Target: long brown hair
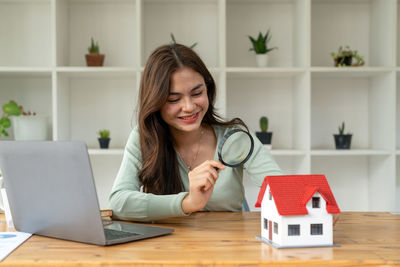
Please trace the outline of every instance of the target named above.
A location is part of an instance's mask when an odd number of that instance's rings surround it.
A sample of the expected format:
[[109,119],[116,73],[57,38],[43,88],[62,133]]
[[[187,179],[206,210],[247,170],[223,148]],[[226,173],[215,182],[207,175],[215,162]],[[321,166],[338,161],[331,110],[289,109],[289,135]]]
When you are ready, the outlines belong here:
[[140,139],[140,145],[142,166],[138,176],[144,187],[144,192],[158,194],[175,194],[183,191],[184,187],[179,173],[177,157],[169,127],[161,117],[160,111],[162,107],[166,102],[170,91],[170,80],[173,73],[177,70],[184,67],[188,67],[202,75],[206,85],[209,103],[208,109],[204,117],[202,122],[211,125],[217,125],[228,126],[240,124],[247,128],[243,122],[237,118],[227,122],[223,121],[220,116],[216,114],[214,106],[216,95],[216,88],[215,83],[210,73],[201,59],[192,49],[180,44],[172,44],[158,47],[150,56],[145,66],[140,84],[139,100],[138,124]]

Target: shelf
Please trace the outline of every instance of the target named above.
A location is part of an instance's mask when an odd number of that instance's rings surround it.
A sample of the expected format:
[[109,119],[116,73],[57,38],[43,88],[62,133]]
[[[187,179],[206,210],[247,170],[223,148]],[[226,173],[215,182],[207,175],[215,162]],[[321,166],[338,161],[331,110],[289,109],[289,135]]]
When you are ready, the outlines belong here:
[[333,61],[330,53],[337,52],[339,47],[349,45],[351,49],[357,49],[359,55],[364,57],[366,66],[394,66],[396,61],[395,52],[396,48],[395,44],[396,28],[395,22],[396,14],[396,1],[379,1],[375,0],[365,1],[354,0],[344,1],[322,1],[312,0],[311,9],[311,46],[312,50],[311,63],[312,66],[333,66]]
[[90,77],[79,77],[64,75],[58,75],[57,80],[57,93],[55,97],[57,108],[57,116],[55,122],[55,126],[56,132],[55,136],[56,140],[82,140],[90,147],[98,147],[97,132],[101,129],[106,129],[110,130],[111,140],[110,147],[124,147],[127,139],[131,131],[131,123],[135,120],[134,107],[136,103],[136,76],[123,77],[104,79],[100,79],[96,76]]
[[139,59],[137,54],[137,50],[139,36],[135,30],[137,25],[136,8],[136,1],[132,0],[108,1],[76,0],[69,1],[55,1],[56,13],[56,66],[86,66],[85,55],[90,44],[92,36],[99,45],[100,53],[105,54],[104,66],[129,67],[139,67]]
[[68,77],[100,77],[106,78],[119,77],[136,77],[136,75],[139,70],[138,68],[122,67],[57,67],[56,70],[57,73],[64,75]]
[[390,150],[394,148],[395,132],[395,103],[394,99],[395,93],[395,73],[391,72],[378,75],[370,78],[366,77],[337,78],[331,77],[312,77],[311,82],[311,123],[312,127],[311,134],[311,149],[318,148],[329,148],[334,149],[334,139],[333,134],[337,134],[339,125],[345,120],[345,133],[352,133],[352,147],[359,148],[370,148],[374,150]]
[[388,73],[396,70],[396,68],[386,67],[372,67],[363,66],[359,67],[312,67],[311,70],[312,77],[334,78],[341,77],[339,78],[366,77],[374,77],[382,74],[383,73]]
[[296,67],[309,65],[308,50],[309,27],[307,19],[309,6],[307,1],[293,1],[226,1],[226,24],[227,66],[231,67],[244,66],[252,67],[256,65],[255,53],[249,50],[251,43],[248,37],[249,35],[257,38],[260,31],[264,34],[270,28],[271,40],[268,47],[279,47],[268,54],[268,65],[274,67]]
[[378,150],[360,149],[340,150],[321,150],[313,149],[315,150],[311,150],[311,155],[314,156],[381,156],[388,156],[392,155],[392,151],[382,150]]
[[294,77],[298,75],[306,73],[306,68],[270,68],[272,67],[267,68],[245,67],[227,67],[226,70],[228,77],[237,78],[270,77],[276,78],[277,77]]
[[221,52],[219,43],[217,43],[221,34],[220,30],[218,17],[219,11],[219,1],[215,0],[212,1],[143,1],[142,8],[142,21],[143,32],[148,33],[143,35],[142,45],[144,50],[142,54],[141,61],[143,66],[150,54],[160,45],[171,43],[171,39],[170,34],[173,33],[177,43],[181,43],[188,46],[197,43],[197,45],[194,49],[199,55],[208,67],[216,67],[221,66],[220,61]]
[[52,69],[51,68],[43,67],[0,67],[0,77],[45,77],[50,78],[52,73]]
[[303,156],[307,155],[307,153],[306,151],[298,150],[280,149],[271,149],[270,152],[272,155],[277,156]]
[[337,201],[339,206],[342,211],[358,211],[362,210],[377,211],[382,211],[395,210],[395,197],[396,185],[394,184],[395,172],[395,161],[393,157],[387,156],[383,156],[345,157],[342,155],[339,157],[311,157],[311,171],[316,174],[318,173],[326,175],[328,181]]
[[[400,0],[34,0],[0,0],[0,105],[12,98],[28,109],[49,117],[51,124],[49,136],[54,140],[81,140],[88,144],[96,182],[102,207],[106,209],[108,193],[120,164],[123,148],[136,121],[135,113],[141,76],[148,56],[158,46],[171,43],[170,33],[174,34],[177,42],[189,45],[198,42],[194,49],[203,60],[214,78],[217,87],[216,110],[223,118],[241,117],[252,131],[259,131],[259,116],[269,116],[269,129],[273,134],[271,153],[285,172],[289,174],[326,173],[343,210],[379,210],[394,211],[393,202],[400,211],[400,37]],[[268,47],[279,47],[270,53],[268,68],[258,68],[248,35],[254,36],[269,29],[272,37]],[[334,67],[330,53],[347,44],[365,58],[366,64],[361,67]],[[347,151],[335,150],[333,135],[342,121],[346,121],[346,130],[353,134],[352,149]],[[86,67],[85,57],[92,36],[98,42],[101,53],[105,54],[104,67]],[[99,129],[110,129],[112,139],[108,150],[98,149],[97,133]],[[360,191],[360,196],[354,201],[354,188]],[[254,187],[254,196],[260,188]]]
[[[309,99],[309,77],[306,73],[302,73],[291,78],[285,77],[248,77],[246,72],[246,76],[227,75],[226,89],[227,113],[229,118],[239,117],[243,119],[252,131],[258,131],[259,127],[259,118],[262,116],[268,116],[269,120],[269,127],[270,131],[274,132],[272,139],[273,147],[278,147],[279,149],[300,150],[307,150],[309,147],[307,114],[309,110],[308,97]],[[251,104],[251,113],[249,108]]]
[[[0,107],[11,100],[15,100],[18,104],[23,106],[25,111],[29,111],[34,112],[38,115],[48,117],[48,138],[52,140],[52,130],[51,130],[53,114],[52,105],[52,85],[51,72],[42,71],[36,72],[26,72],[22,71],[9,73],[10,72],[0,72]],[[14,139],[13,131],[13,127],[12,127],[6,131],[11,135],[6,139]],[[4,113],[1,111],[0,115]]]
[[89,147],[88,151],[89,155],[94,155],[92,156],[100,155],[104,155],[108,156],[108,155],[112,156],[114,155],[118,156],[122,156],[124,152],[124,150],[123,148],[117,149],[118,148],[101,149],[91,148]]
[[[395,122],[396,142],[396,146],[399,150],[400,146],[400,72],[397,72],[396,79],[396,86],[395,90],[396,98],[395,96],[396,101],[395,114],[396,117]],[[399,207],[399,212],[400,210],[400,205]],[[400,174],[400,170],[399,168],[399,172]],[[400,54],[400,49],[399,52]],[[400,68],[398,68],[399,69],[400,71]],[[400,200],[400,195],[399,198]]]

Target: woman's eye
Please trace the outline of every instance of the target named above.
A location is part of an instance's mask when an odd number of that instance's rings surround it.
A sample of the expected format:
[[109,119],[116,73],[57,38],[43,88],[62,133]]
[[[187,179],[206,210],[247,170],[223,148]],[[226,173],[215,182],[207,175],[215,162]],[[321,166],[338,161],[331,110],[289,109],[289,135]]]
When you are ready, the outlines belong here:
[[179,98],[175,98],[177,99],[168,99],[167,101],[170,103],[174,103],[179,101]]
[[199,91],[201,92],[194,93],[193,96],[200,96],[201,95],[203,91]]

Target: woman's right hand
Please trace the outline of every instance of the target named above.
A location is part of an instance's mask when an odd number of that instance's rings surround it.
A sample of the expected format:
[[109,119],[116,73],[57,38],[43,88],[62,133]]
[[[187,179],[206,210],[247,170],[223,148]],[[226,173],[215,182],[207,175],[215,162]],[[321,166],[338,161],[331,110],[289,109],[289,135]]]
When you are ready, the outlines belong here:
[[202,210],[207,203],[210,198],[212,194],[215,183],[218,178],[218,170],[222,170],[227,167],[220,162],[213,160],[207,160],[200,165],[195,168],[188,173],[190,187],[189,194],[185,196],[182,202],[182,206],[183,212],[187,213],[191,213],[197,211]]

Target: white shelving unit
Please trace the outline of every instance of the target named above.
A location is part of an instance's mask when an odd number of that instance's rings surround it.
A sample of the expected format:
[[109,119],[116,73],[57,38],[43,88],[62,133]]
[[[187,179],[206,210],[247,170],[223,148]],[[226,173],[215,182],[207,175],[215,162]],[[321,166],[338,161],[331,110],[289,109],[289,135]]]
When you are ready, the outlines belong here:
[[[170,42],[170,33],[174,34],[178,42],[190,45],[197,41],[196,50],[210,69],[218,88],[217,107],[220,114],[228,118],[241,117],[253,131],[258,131],[258,118],[266,114],[270,120],[270,128],[274,133],[272,154],[286,173],[326,173],[341,210],[380,211],[400,211],[400,37],[397,33],[400,28],[400,0],[95,0],[0,0],[0,105],[12,98],[28,109],[48,116],[50,123],[49,135],[52,140],[84,140],[88,145],[101,206],[107,208],[107,198],[123,155],[123,149],[132,127],[136,124],[135,109],[141,74],[147,58],[157,46]],[[271,30],[272,37],[270,45],[279,48],[270,53],[269,68],[255,68],[255,55],[247,50],[251,47],[247,36]],[[354,68],[334,68],[330,54],[341,46],[349,45],[365,57],[366,66]],[[99,42],[101,52],[106,54],[104,68],[86,68],[84,56],[92,38]],[[352,149],[348,151],[334,150],[333,135],[342,121],[346,121],[346,129],[353,134]],[[111,149],[98,150],[97,131],[103,128],[111,129]],[[246,193],[250,206],[254,205],[259,190],[245,178]]]

